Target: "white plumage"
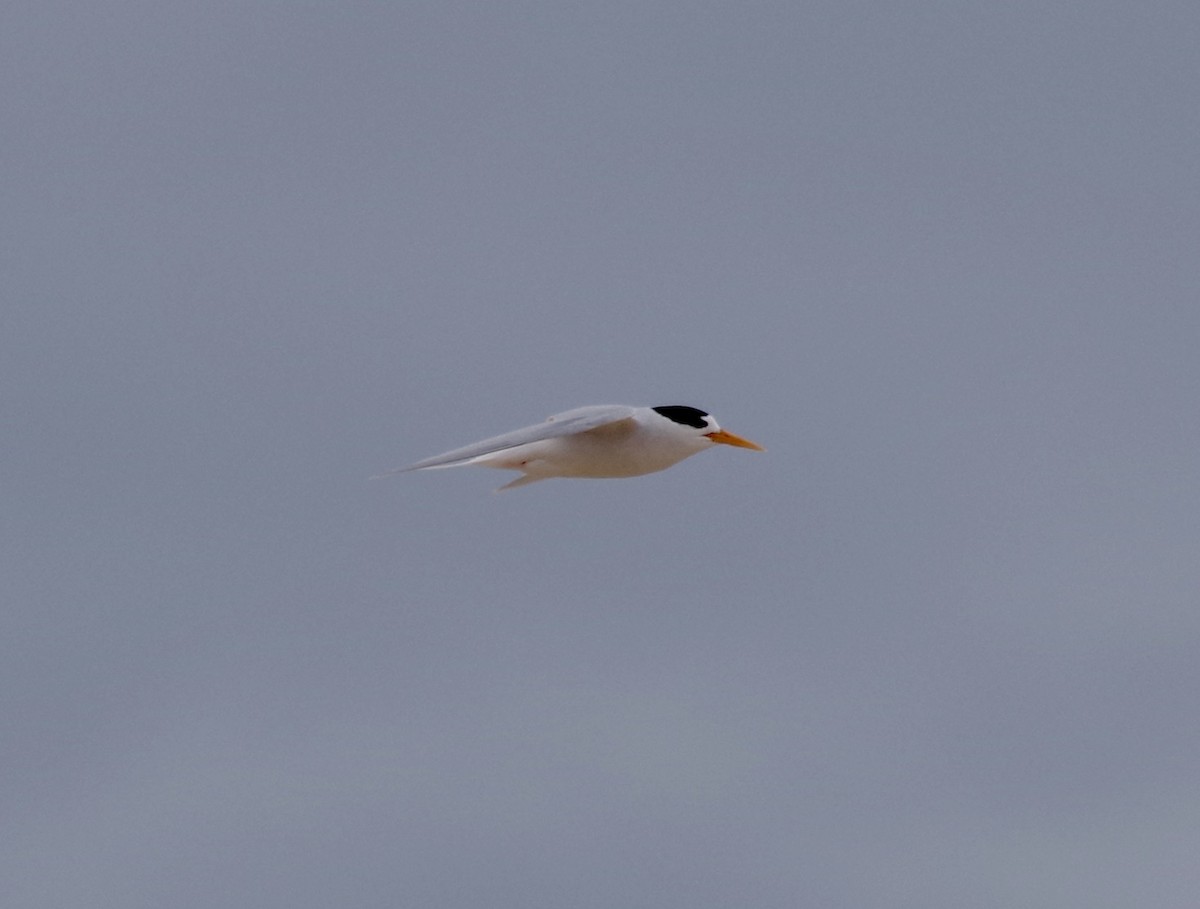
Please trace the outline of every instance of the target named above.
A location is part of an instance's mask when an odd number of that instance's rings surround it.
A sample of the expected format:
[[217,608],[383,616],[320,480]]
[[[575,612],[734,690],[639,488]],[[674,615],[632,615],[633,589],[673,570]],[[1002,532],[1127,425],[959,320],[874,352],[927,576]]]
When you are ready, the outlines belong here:
[[713,417],[696,408],[680,405],[641,407],[618,405],[585,406],[549,417],[545,422],[499,435],[416,462],[384,475],[409,471],[473,465],[522,471],[522,476],[500,488],[497,492],[553,477],[615,478],[635,476],[660,471],[715,444],[725,444],[762,451],[761,446],[722,430]]

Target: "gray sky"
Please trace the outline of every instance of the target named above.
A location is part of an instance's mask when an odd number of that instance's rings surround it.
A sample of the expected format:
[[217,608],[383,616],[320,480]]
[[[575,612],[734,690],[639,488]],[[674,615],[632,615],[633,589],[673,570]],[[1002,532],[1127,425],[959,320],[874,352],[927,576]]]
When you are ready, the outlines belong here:
[[[766,907],[1190,907],[1200,891],[1200,484],[1197,477],[1200,320],[1200,8],[1193,2],[844,3],[76,3],[42,0],[12,6],[0,33],[3,305],[0,362],[5,439],[0,648],[0,903],[22,909],[204,907]],[[463,469],[368,482],[378,471],[587,403],[695,404],[769,451],[718,450],[633,481],[553,481],[493,497],[507,473]]]

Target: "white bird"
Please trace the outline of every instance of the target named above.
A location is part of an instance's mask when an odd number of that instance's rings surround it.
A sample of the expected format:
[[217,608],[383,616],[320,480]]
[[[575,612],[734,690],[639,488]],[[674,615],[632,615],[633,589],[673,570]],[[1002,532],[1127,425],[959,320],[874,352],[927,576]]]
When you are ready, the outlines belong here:
[[523,475],[495,491],[499,492],[554,477],[603,478],[630,477],[660,471],[718,443],[762,451],[761,446],[721,429],[709,414],[693,407],[681,405],[642,407],[618,405],[597,405],[577,408],[549,417],[545,422],[473,443],[389,472],[383,476],[410,471],[473,465],[521,471]]

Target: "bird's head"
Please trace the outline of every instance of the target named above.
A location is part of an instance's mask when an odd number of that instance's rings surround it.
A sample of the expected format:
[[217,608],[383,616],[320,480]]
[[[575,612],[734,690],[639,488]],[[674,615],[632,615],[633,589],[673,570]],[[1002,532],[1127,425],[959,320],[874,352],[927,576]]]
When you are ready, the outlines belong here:
[[730,445],[760,451],[764,450],[760,445],[721,429],[716,420],[709,414],[694,407],[683,405],[664,405],[651,408],[658,414],[685,429],[689,429],[699,436],[705,438],[714,443]]

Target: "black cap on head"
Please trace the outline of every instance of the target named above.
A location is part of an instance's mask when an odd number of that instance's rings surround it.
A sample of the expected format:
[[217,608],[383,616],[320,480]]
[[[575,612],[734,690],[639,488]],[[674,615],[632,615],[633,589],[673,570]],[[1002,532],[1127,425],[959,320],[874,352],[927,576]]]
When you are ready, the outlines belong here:
[[683,405],[665,405],[651,408],[657,413],[679,424],[699,428],[704,428],[709,425],[706,420],[707,413],[696,408]]

